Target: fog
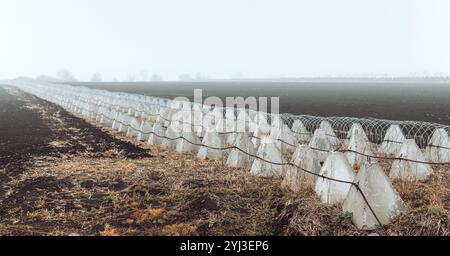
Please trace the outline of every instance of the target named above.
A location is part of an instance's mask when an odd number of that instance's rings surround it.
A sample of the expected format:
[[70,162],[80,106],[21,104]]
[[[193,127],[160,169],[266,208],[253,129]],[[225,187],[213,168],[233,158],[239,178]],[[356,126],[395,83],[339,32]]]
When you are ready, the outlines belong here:
[[450,0],[340,0],[291,0],[192,0],[188,1],[178,0],[151,1],[147,0],[1,0],[0,5],[0,78],[12,78],[17,76],[64,75],[81,80],[152,80],[174,80],[182,76],[210,78],[249,77],[364,76],[450,75],[450,35],[447,31],[450,26]]

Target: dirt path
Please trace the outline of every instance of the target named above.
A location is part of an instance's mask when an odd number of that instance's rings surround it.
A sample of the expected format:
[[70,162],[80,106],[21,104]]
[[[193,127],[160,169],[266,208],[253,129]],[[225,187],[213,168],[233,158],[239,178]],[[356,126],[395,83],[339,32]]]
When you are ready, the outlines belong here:
[[[72,233],[84,235],[344,235],[363,235],[371,232],[357,230],[351,223],[351,216],[342,213],[340,207],[327,207],[319,203],[312,190],[306,189],[300,194],[295,195],[280,188],[281,179],[252,177],[247,170],[226,168],[223,161],[200,161],[193,155],[165,151],[158,147],[130,140],[107,128],[93,126],[82,120],[69,114],[61,108],[32,96],[0,86],[0,235],[66,235]],[[441,184],[450,184],[446,170],[441,170],[430,182],[409,185],[395,184],[410,209],[410,214],[402,216],[391,226],[388,234],[427,234],[448,235],[448,204],[450,197],[449,189]],[[382,234],[382,229],[374,231]]]

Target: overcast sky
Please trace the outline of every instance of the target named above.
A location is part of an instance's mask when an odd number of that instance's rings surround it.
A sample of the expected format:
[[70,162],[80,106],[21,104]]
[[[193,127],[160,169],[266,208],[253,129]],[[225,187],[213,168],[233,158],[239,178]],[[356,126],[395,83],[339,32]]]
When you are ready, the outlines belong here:
[[182,73],[194,74],[198,72],[216,77],[228,77],[235,72],[242,72],[246,77],[315,76],[382,74],[393,75],[450,73],[450,1],[445,0],[222,0],[38,0],[0,0],[0,78],[10,78],[21,75],[34,76],[42,74],[54,75],[57,69],[68,68],[80,79],[89,79],[93,72],[101,72],[106,80],[114,78],[124,79],[130,74],[144,70],[162,75],[167,79],[175,79]]

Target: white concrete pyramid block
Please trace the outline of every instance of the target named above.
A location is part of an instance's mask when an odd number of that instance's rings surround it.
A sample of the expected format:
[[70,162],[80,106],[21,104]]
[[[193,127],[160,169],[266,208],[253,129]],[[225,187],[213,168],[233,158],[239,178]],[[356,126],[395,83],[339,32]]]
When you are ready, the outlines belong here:
[[225,150],[221,150],[220,148],[224,148],[224,144],[217,132],[214,130],[205,133],[202,143],[202,144],[206,146],[201,146],[198,152],[197,157],[202,160],[209,159],[219,159],[225,156]]
[[369,140],[361,124],[359,123],[353,123],[347,135],[346,139],[349,140],[354,136],[357,134],[364,139],[364,140],[369,141]]
[[380,152],[389,155],[397,155],[402,147],[402,145],[406,139],[399,125],[391,125],[388,129],[382,143],[380,147]]
[[323,163],[327,158],[329,154],[329,152],[333,150],[334,149],[330,141],[329,142],[329,137],[327,136],[325,131],[319,128],[315,130],[314,134],[309,144],[309,147],[313,150],[314,150],[318,160]]
[[[193,132],[195,132],[197,136],[203,136],[203,122],[204,114],[200,111],[193,111],[192,115],[193,119],[192,126]],[[196,108],[198,108],[197,106]]]
[[193,153],[198,152],[199,148],[200,141],[196,134],[192,131],[192,129],[190,125],[184,125],[183,128],[182,134],[181,134],[184,139],[182,139],[178,140],[176,147],[176,151],[180,153],[190,152]]
[[226,144],[229,145],[234,145],[236,139],[239,133],[240,132],[235,132],[237,131],[230,133],[229,133],[226,138]]
[[126,136],[130,138],[137,137],[139,133],[140,125],[141,127],[141,122],[138,118],[134,117],[133,116],[130,120],[130,125],[128,126]]
[[292,130],[297,138],[297,140],[304,143],[304,142],[308,142],[310,139],[310,133],[309,133],[301,120],[295,120],[292,126]]
[[417,145],[413,139],[407,139],[403,144],[398,155],[395,157],[398,158],[411,160],[413,161],[401,160],[397,159],[393,161],[389,175],[391,179],[410,180],[427,180],[432,173],[432,167],[427,163],[422,163],[427,161],[426,160],[422,152]]
[[152,133],[153,127],[152,123],[148,120],[143,120],[141,124],[139,133],[138,134],[137,139],[140,141],[147,141],[149,138],[151,131]]
[[111,111],[107,108],[105,107],[101,113],[99,120],[99,123],[103,125],[104,126],[111,126],[113,122],[113,118],[115,115],[115,111]]
[[251,167],[253,161],[253,157],[249,155],[255,155],[256,151],[254,146],[250,139],[249,135],[246,133],[236,133],[236,139],[233,145],[240,149],[235,148],[231,150],[227,160],[227,166],[236,168]]
[[253,133],[253,136],[252,141],[255,146],[255,148],[259,148],[262,139],[269,136],[271,131],[271,127],[267,122],[263,121],[256,126],[256,127]]
[[[318,177],[316,181],[315,187],[315,191],[323,204],[332,205],[342,203],[345,199],[350,189],[351,184],[336,181]],[[320,175],[334,179],[340,180],[348,182],[353,182],[355,175],[351,167],[343,153],[337,152],[332,152],[328,157],[325,162],[320,171]]]
[[205,136],[207,132],[216,131],[215,117],[210,114],[205,114],[202,121],[202,128],[199,132],[197,129],[197,134],[199,137],[203,137]]
[[355,167],[362,166],[365,162],[369,161],[375,158],[371,158],[367,156],[375,156],[371,148],[371,145],[364,133],[364,131],[359,130],[354,130],[351,137],[347,147],[347,152],[345,154],[351,166],[355,168]]
[[[263,127],[268,127],[270,130],[270,125],[267,120],[267,113],[257,112],[256,111],[255,115],[249,125],[249,129],[251,131],[249,132],[256,133],[257,129],[261,129]],[[269,131],[265,132],[268,134],[271,132]]]
[[[276,141],[270,138],[265,138],[261,140],[261,144],[257,152],[257,155],[260,159],[256,158],[253,163],[251,169],[251,174],[257,176],[269,177],[274,176],[278,176],[280,177],[284,176],[286,167],[284,165],[274,164],[277,163],[286,163],[286,162],[280,150],[277,146]],[[262,160],[263,159],[272,162],[272,164]]]
[[236,130],[239,132],[248,132],[250,128],[250,122],[251,120],[249,115],[246,110],[242,109],[240,109],[237,118],[236,126]]
[[432,136],[429,141],[426,151],[427,158],[430,162],[437,163],[450,163],[450,138],[446,130],[442,128],[437,128],[434,132]]
[[111,127],[114,130],[118,130],[119,128],[120,123],[122,119],[122,113],[119,111],[115,111],[114,114],[114,118],[113,123]]
[[157,117],[156,123],[157,122],[161,124],[165,127],[167,127],[169,126],[172,119],[173,112],[172,109],[164,107],[161,107]]
[[[313,188],[315,181],[318,178],[314,174],[319,174],[321,167],[320,162],[317,158],[317,156],[314,151],[310,149],[308,145],[299,145],[294,153],[291,162],[296,166],[289,166],[286,172],[286,174],[282,183],[282,188],[287,188],[295,192],[299,192],[302,188],[309,187]],[[312,172],[313,174],[306,172],[307,171]]]
[[[388,178],[383,171],[378,163],[374,162],[362,165],[354,181],[360,188],[382,225],[387,225],[396,217],[404,211],[405,207],[402,200]],[[369,230],[374,229],[379,225],[378,222],[359,191],[353,186],[352,186],[343,204],[343,211],[352,213],[353,215],[352,219],[355,225],[360,229]]]
[[296,151],[295,150],[298,144],[297,138],[287,125],[283,124],[282,124],[278,126],[272,126],[271,129],[270,138],[271,138],[277,141],[277,145],[281,150],[283,152],[287,151],[290,152]]
[[131,117],[127,114],[121,114],[120,117],[119,121],[118,132],[122,132],[126,133],[128,130],[128,126],[130,125],[131,121]]
[[149,136],[149,138],[148,143],[152,145],[161,145],[163,141],[163,137],[160,136],[165,136],[166,130],[167,129],[163,127],[161,123],[157,122],[153,125],[152,133]]
[[236,130],[236,121],[231,119],[223,118],[218,118],[218,121],[215,127],[220,136],[223,141],[228,142],[228,138],[229,138],[231,134],[233,138],[233,134]]
[[165,135],[165,137],[161,145],[163,149],[170,150],[176,150],[176,146],[182,133],[182,125],[177,121],[173,121],[167,129]]
[[273,114],[271,117],[271,125],[272,127],[276,127],[280,128],[283,124],[284,126],[284,122],[282,118],[279,114]]
[[235,112],[235,108],[229,108],[231,107],[225,109],[225,119],[231,120],[234,121],[236,120]]
[[325,121],[322,121],[319,128],[325,131],[325,133],[327,136],[331,144],[335,146],[340,145],[341,143],[340,139],[337,136],[333,129],[331,124],[327,121],[323,120]]

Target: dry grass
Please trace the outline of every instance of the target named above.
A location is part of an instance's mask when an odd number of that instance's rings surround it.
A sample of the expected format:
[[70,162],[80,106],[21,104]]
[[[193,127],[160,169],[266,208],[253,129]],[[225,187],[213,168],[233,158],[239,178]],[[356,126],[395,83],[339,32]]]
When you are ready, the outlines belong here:
[[71,143],[68,141],[57,140],[50,142],[49,145],[56,148],[62,148],[66,147]]

